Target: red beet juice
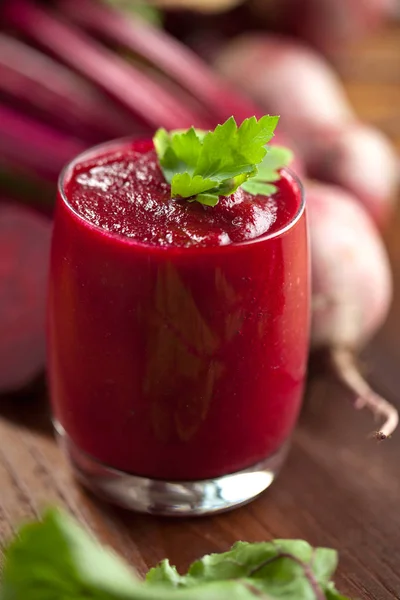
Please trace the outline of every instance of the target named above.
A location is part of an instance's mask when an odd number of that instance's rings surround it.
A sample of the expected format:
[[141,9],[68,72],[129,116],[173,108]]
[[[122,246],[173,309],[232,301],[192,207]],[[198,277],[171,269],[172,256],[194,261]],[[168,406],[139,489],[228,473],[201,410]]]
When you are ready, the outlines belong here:
[[87,152],[65,168],[57,202],[53,238],[49,303],[49,378],[55,418],[70,442],[88,457],[113,469],[152,480],[193,481],[216,478],[251,467],[278,452],[290,437],[299,412],[306,371],[309,329],[309,269],[305,213],[299,181],[284,169],[276,192],[272,197],[252,196],[239,188],[232,196],[222,197],[216,207],[171,198],[151,141],[120,141]]

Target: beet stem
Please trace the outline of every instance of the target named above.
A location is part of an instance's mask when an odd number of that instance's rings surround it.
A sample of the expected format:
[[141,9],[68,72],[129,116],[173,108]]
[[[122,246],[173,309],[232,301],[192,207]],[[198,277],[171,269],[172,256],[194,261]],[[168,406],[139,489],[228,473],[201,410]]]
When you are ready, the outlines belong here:
[[254,114],[261,116],[263,112],[255,103],[214,73],[210,67],[190,49],[167,33],[139,19],[131,18],[117,10],[103,5],[96,0],[61,0],[57,3],[75,21],[98,32],[105,37],[117,43],[125,46],[152,63],[202,102],[219,119],[225,120],[233,114],[239,122]]
[[398,426],[399,416],[397,409],[393,405],[373,391],[361,374],[356,364],[354,355],[350,350],[343,348],[333,348],[330,352],[330,358],[335,374],[339,381],[353,393],[356,397],[355,407],[358,409],[367,408],[377,417],[385,420],[380,430],[374,433],[374,437],[380,440],[388,439]]
[[0,91],[33,109],[38,110],[58,124],[84,134],[95,134],[103,139],[125,135],[127,128],[135,124],[134,119],[128,121],[119,115],[119,108],[104,97],[93,87],[82,79],[71,70],[44,54],[19,40],[0,32]]
[[0,155],[3,160],[20,167],[30,169],[39,174],[51,175],[55,180],[64,164],[86,148],[81,141],[60,132],[51,127],[10,108],[0,104]]
[[9,23],[15,28],[49,50],[108,93],[146,123],[153,128],[163,126],[169,129],[189,127],[193,125],[207,130],[208,126],[199,115],[193,113],[176,97],[172,96],[144,73],[124,60],[78,28],[56,16],[30,0],[13,0],[6,5],[5,16]]

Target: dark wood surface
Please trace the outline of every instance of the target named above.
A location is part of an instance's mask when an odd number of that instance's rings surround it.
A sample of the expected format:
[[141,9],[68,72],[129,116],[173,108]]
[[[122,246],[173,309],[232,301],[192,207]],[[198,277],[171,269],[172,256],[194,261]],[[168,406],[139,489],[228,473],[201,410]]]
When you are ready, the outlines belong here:
[[[259,499],[247,506],[227,514],[211,518],[176,520],[160,519],[131,514],[105,505],[84,493],[73,480],[63,457],[55,444],[49,422],[46,395],[43,390],[22,399],[0,399],[0,547],[11,535],[20,522],[38,515],[42,507],[51,504],[62,505],[104,542],[109,543],[142,573],[166,556],[180,568],[185,568],[192,560],[205,553],[225,550],[238,539],[253,541],[279,537],[300,537],[313,544],[333,546],[339,550],[341,559],[337,580],[339,588],[353,598],[387,600],[400,597],[400,430],[389,442],[377,443],[366,436],[373,426],[368,415],[354,411],[346,394],[335,384],[326,380],[313,378],[310,382],[304,408],[287,464],[275,484]],[[376,35],[337,58],[337,63],[353,102],[361,117],[385,130],[400,150],[400,28]],[[395,280],[395,298],[388,322],[363,355],[370,379],[378,390],[391,401],[400,405],[400,209],[386,234]]]

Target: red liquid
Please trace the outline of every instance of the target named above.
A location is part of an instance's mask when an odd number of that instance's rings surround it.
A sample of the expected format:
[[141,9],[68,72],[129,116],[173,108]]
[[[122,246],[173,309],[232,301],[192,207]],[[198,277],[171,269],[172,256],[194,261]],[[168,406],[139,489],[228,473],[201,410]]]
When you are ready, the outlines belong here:
[[301,195],[298,183],[285,172],[273,198],[252,197],[240,191],[210,209],[193,202],[171,200],[150,143],[125,144],[100,150],[67,170],[64,186],[67,202],[58,197],[53,239],[49,310],[49,371],[52,401],[56,417],[77,447],[109,466],[145,477],[174,480],[211,478],[248,467],[274,453],[290,436],[299,412],[306,368],[309,326],[309,291],[306,225],[304,213],[285,233],[279,233],[301,210]]

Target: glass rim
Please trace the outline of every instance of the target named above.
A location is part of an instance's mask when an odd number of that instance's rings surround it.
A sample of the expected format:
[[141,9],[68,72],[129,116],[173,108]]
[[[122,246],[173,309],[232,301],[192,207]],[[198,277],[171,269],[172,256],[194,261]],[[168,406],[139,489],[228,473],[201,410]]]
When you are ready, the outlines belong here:
[[68,198],[65,188],[68,174],[73,171],[74,167],[81,162],[88,159],[99,151],[108,149],[133,142],[144,142],[151,141],[151,138],[130,136],[118,138],[89,147],[76,155],[66,163],[60,172],[57,183],[57,189],[64,205],[85,227],[99,232],[106,237],[121,241],[121,243],[132,245],[138,249],[147,249],[153,251],[158,250],[164,252],[178,250],[184,252],[195,251],[200,252],[216,250],[221,251],[247,246],[279,238],[288,232],[299,222],[305,211],[306,203],[305,192],[304,187],[299,177],[292,169],[285,167],[281,170],[290,175],[296,183],[298,187],[300,196],[300,201],[298,209],[288,222],[274,232],[263,234],[255,238],[241,242],[227,244],[223,245],[203,246],[193,244],[189,246],[176,246],[170,245],[166,246],[151,244],[147,244],[119,233],[107,230],[89,221],[72,206]]

